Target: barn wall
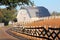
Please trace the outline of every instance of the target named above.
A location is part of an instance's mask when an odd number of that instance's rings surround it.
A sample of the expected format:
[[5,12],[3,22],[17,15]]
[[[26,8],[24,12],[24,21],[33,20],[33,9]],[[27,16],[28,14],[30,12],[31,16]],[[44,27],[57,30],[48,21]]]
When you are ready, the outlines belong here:
[[31,18],[33,18],[33,20],[37,20],[34,18],[38,18],[50,16],[50,14],[48,10],[49,9],[47,9],[44,7],[25,7],[21,9],[20,9],[17,16],[17,20],[19,23],[22,22],[32,21]]
[[22,10],[19,10],[17,17],[17,21],[20,22],[26,21],[30,19],[30,18],[26,10],[24,9],[20,9]]

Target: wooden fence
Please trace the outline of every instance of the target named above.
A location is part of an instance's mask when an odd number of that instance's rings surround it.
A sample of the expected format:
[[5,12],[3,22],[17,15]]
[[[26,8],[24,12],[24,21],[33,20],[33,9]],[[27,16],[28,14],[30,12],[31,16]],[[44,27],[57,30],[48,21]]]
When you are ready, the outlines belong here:
[[[43,26],[41,27],[30,28],[26,28],[22,26],[23,27],[15,27],[8,29],[12,32],[15,32],[15,35],[18,34],[17,36],[21,34],[23,34],[20,36],[26,35],[27,35],[26,39],[27,38],[30,36],[32,37],[29,39],[33,40],[32,36],[33,37],[35,37],[35,39],[34,40],[37,38],[42,39],[46,40],[44,39],[49,40],[60,40],[60,28],[54,28],[48,27],[48,29],[44,28]],[[24,36],[24,37],[25,37],[26,36]]]

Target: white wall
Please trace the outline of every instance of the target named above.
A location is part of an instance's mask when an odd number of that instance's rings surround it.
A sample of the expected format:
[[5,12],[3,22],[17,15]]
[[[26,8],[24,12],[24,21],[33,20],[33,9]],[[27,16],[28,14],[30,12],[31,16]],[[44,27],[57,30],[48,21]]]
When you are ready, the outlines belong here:
[[20,9],[17,15],[17,21],[19,22],[28,21],[30,18],[26,10],[25,9],[21,9],[21,11]]

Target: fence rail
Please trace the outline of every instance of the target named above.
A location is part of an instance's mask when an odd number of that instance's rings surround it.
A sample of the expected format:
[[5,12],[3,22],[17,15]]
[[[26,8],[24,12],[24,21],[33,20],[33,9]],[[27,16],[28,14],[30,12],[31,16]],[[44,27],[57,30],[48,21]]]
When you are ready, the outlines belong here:
[[43,27],[32,28],[28,28],[18,27],[12,27],[14,28],[10,28],[9,30],[17,32],[17,33],[26,34],[26,35],[38,38],[43,38],[47,40],[60,40],[60,28],[50,28],[50,27],[47,29]]

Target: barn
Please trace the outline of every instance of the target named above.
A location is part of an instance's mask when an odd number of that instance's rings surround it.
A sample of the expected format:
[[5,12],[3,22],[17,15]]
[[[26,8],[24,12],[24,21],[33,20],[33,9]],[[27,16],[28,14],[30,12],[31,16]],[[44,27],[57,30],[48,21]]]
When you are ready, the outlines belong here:
[[18,12],[17,17],[17,21],[20,22],[26,22],[30,20],[31,22],[32,20],[30,19],[37,20],[37,18],[45,17],[50,16],[50,14],[47,8],[40,6],[38,7],[21,7],[21,8]]

